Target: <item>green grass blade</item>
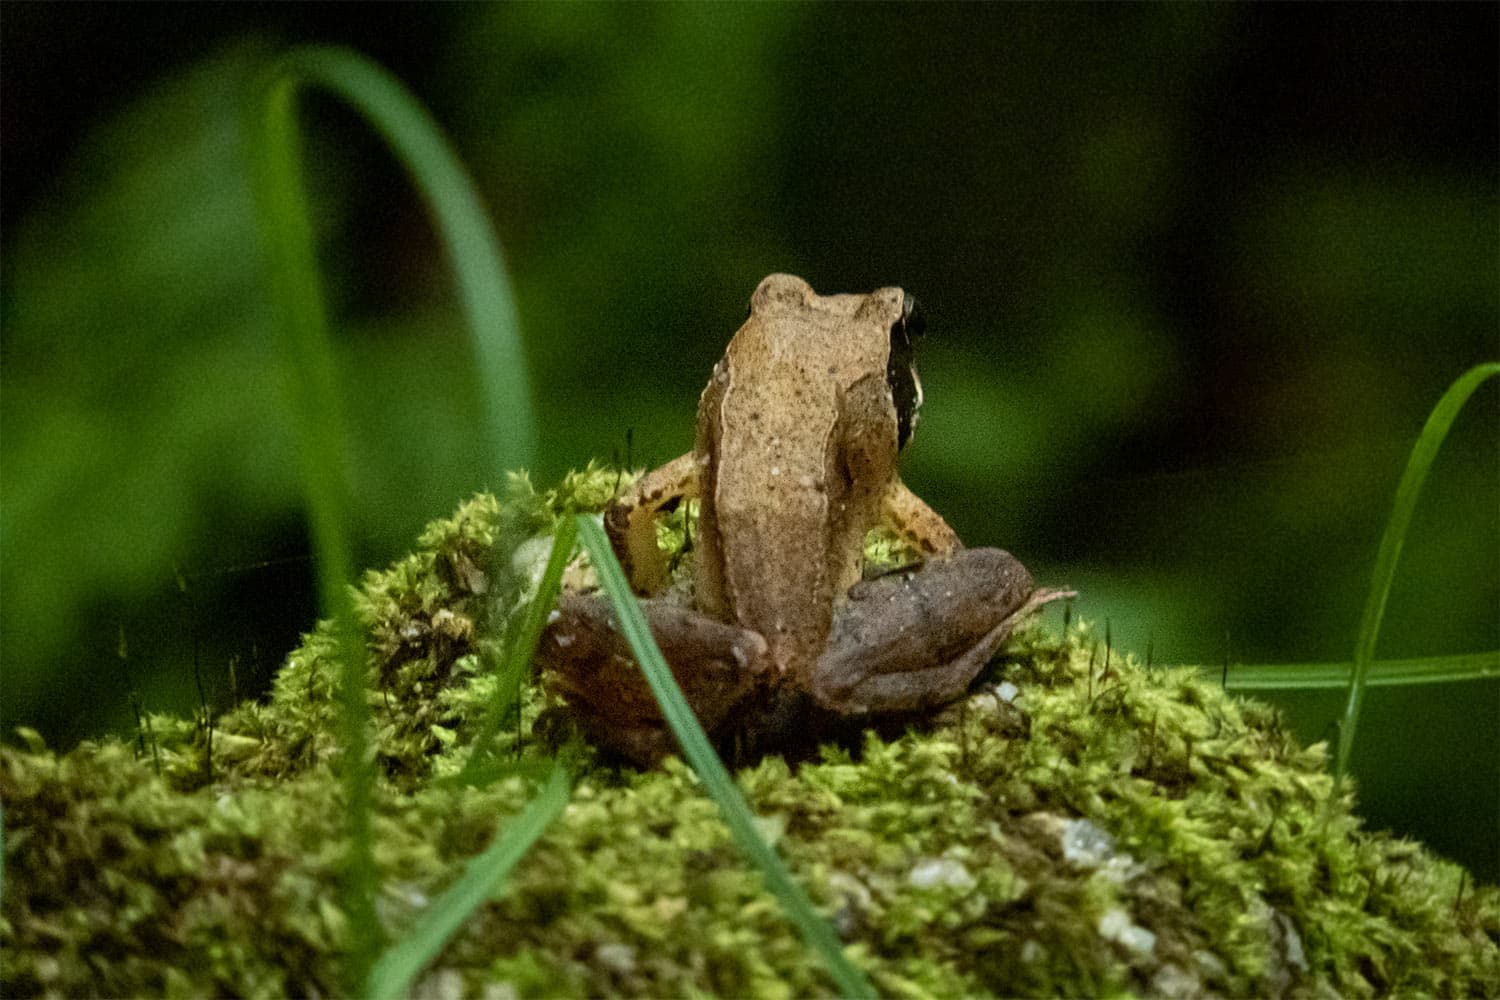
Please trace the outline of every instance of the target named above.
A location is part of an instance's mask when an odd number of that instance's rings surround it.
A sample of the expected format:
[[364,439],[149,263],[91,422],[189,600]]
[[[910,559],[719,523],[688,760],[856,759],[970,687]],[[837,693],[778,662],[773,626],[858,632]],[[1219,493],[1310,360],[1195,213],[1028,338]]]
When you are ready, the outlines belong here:
[[[1500,649],[1487,652],[1412,659],[1375,661],[1371,663],[1366,678],[1366,687],[1401,686],[1490,680],[1500,678]],[[1259,664],[1230,666],[1227,679],[1227,689],[1238,691],[1321,690],[1347,688],[1350,681],[1351,664],[1347,662],[1333,663]],[[1200,670],[1206,676],[1218,678],[1221,668],[1217,666],[1201,666]]]
[[1337,775],[1346,773],[1356,733],[1357,723],[1391,586],[1410,522],[1428,472],[1457,414],[1476,389],[1489,378],[1500,374],[1500,363],[1486,363],[1474,367],[1458,378],[1442,397],[1430,415],[1413,449],[1397,489],[1393,511],[1388,521],[1377,553],[1371,586],[1363,612],[1355,649],[1348,696],[1340,727],[1335,768]]
[[258,107],[254,164],[258,217],[264,234],[271,291],[282,314],[277,327],[286,387],[308,509],[310,532],[322,614],[336,622],[340,665],[341,773],[350,846],[342,875],[341,902],[350,924],[347,983],[360,984],[381,943],[381,933],[373,902],[378,875],[373,856],[373,768],[370,760],[365,672],[367,663],[347,582],[352,575],[352,556],[346,529],[349,505],[344,426],[313,237],[300,176],[300,153],[295,114],[296,79],[283,75],[269,78]]
[[532,660],[547,617],[555,604],[560,588],[562,575],[576,540],[577,522],[571,517],[565,516],[559,519],[548,561],[523,621],[513,636],[497,675],[496,700],[478,729],[465,765],[458,777],[459,782],[473,782],[481,770],[491,743],[517,699],[520,685]]
[[794,881],[774,850],[755,830],[752,814],[739,789],[716,754],[665,663],[603,531],[591,516],[578,516],[580,538],[646,678],[687,759],[718,806],[740,850],[759,868],[768,886],[813,951],[822,959],[839,991],[845,996],[872,997],[876,994],[864,974],[847,959],[835,932],[816,910],[798,883]]
[[470,914],[494,895],[501,883],[568,803],[571,785],[566,769],[556,764],[546,785],[508,825],[498,832],[490,846],[467,864],[461,876],[431,904],[401,941],[382,954],[371,970],[365,995],[377,998],[395,998],[409,996],[414,978],[437,955]]
[[281,313],[280,346],[305,489],[323,614],[340,623],[340,695],[344,779],[350,843],[341,899],[351,925],[348,983],[362,986],[382,940],[373,902],[378,879],[372,844],[374,776],[369,747],[366,660],[347,583],[352,574],[352,557],[346,529],[349,506],[345,429],[314,239],[301,178],[301,151],[296,119],[298,93],[306,86],[319,86],[347,101],[378,130],[406,166],[434,216],[458,277],[459,293],[474,341],[485,404],[485,428],[496,471],[531,464],[535,434],[515,312],[499,249],[477,195],[429,116],[395,79],[371,62],[347,50],[314,47],[294,50],[273,65],[257,95],[252,126],[257,211],[265,239],[269,279]]
[[456,286],[473,343],[483,399],[485,432],[497,482],[503,481],[504,470],[531,467],[535,453],[535,423],[517,313],[504,266],[504,258],[479,195],[432,118],[399,81],[375,63],[351,51],[330,47],[305,47],[288,52],[277,64],[278,76],[321,86],[351,104],[382,136],[405,167],[433,216],[456,277]]

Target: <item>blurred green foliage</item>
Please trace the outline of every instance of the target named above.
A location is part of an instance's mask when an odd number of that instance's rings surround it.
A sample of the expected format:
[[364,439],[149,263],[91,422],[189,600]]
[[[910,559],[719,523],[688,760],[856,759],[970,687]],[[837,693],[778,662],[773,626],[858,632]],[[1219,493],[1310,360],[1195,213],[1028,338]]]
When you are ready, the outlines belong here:
[[[130,685],[153,707],[187,709],[197,700],[194,665],[217,706],[260,685],[314,613],[297,488],[250,208],[243,106],[254,75],[285,41],[349,41],[393,67],[444,121],[489,199],[515,275],[543,436],[542,482],[595,456],[662,462],[689,446],[695,397],[762,275],[786,269],[830,293],[901,283],[927,306],[930,335],[921,356],[929,403],[906,462],[907,480],[972,542],[1010,547],[1044,579],[1082,587],[1081,612],[1159,662],[1336,660],[1349,657],[1377,543],[1406,452],[1443,388],[1470,364],[1500,356],[1500,185],[1494,7],[1067,6],[467,5],[365,8],[61,7],[10,5],[2,51],[6,182],[0,278],[0,596],[4,727],[28,720],[62,742],[130,722]],[[362,562],[378,564],[407,549],[419,526],[490,483],[478,438],[474,382],[441,255],[417,199],[377,141],[333,103],[312,102],[306,148],[344,368]],[[1410,657],[1500,646],[1500,395],[1492,384],[1477,395],[1436,465],[1403,557],[1379,654]],[[1464,814],[1492,834],[1500,808],[1495,685],[1472,694],[1390,689],[1374,698],[1355,762],[1377,823],[1440,816],[1423,836],[1497,878],[1500,859],[1468,834],[1442,839]],[[1305,737],[1318,738],[1338,710],[1308,701],[1291,706]]]

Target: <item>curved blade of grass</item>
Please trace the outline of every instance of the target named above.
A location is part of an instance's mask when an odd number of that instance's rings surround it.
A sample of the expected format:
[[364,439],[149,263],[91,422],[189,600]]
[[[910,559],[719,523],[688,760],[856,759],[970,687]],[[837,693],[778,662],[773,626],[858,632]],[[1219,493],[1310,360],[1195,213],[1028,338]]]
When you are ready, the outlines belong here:
[[1500,363],[1492,362],[1475,366],[1458,378],[1445,393],[1431,413],[1413,449],[1397,489],[1393,511],[1388,521],[1377,553],[1371,586],[1364,609],[1355,649],[1348,696],[1340,727],[1334,772],[1342,776],[1346,771],[1354,742],[1357,724],[1379,633],[1396,568],[1415,507],[1429,470],[1456,416],[1475,390],[1487,379],[1500,374]]
[[303,83],[318,85],[352,105],[382,136],[408,172],[431,213],[455,273],[456,286],[474,348],[483,398],[485,435],[498,482],[506,470],[530,467],[535,453],[535,424],[519,324],[500,246],[479,195],[433,119],[403,85],[380,66],[350,50],[332,47],[305,47],[292,50],[279,60],[273,72],[279,86],[289,89]]
[[258,218],[264,234],[270,287],[282,314],[276,327],[307,507],[322,615],[335,621],[339,647],[340,674],[337,688],[340,705],[343,786],[350,847],[342,877],[340,901],[350,923],[350,950],[346,973],[349,986],[360,984],[380,945],[381,933],[373,901],[378,875],[374,862],[372,822],[374,777],[370,759],[365,674],[367,663],[347,582],[352,575],[352,555],[346,529],[349,505],[343,413],[337,389],[336,368],[326,328],[325,307],[318,277],[315,247],[300,177],[300,152],[295,116],[296,78],[284,75],[271,78],[262,95],[253,146]]
[[413,980],[444,946],[472,912],[491,898],[508,874],[567,805],[570,793],[570,778],[565,768],[555,764],[547,784],[507,826],[497,833],[489,848],[469,861],[460,877],[432,903],[398,944],[387,950],[372,967],[364,995],[377,998],[409,997]]
[[300,145],[296,121],[297,95],[304,85],[318,85],[343,98],[375,126],[410,172],[434,216],[458,276],[459,292],[474,340],[485,401],[485,426],[498,469],[528,465],[533,452],[534,427],[515,314],[498,247],[476,195],[430,118],[395,79],[367,60],[347,50],[317,47],[296,49],[273,65],[256,97],[252,126],[257,213],[265,238],[269,279],[282,315],[280,352],[286,363],[288,396],[305,489],[323,614],[339,623],[343,772],[350,841],[341,902],[350,919],[351,945],[346,973],[353,992],[364,984],[382,938],[373,903],[378,876],[373,859],[372,826],[374,779],[369,746],[364,653],[347,584],[352,576],[352,558],[345,527],[349,505],[344,426],[313,235],[301,180]]
[[[1487,652],[1412,659],[1378,661],[1371,663],[1366,679],[1366,687],[1403,686],[1488,680],[1500,678],[1500,649]],[[1345,688],[1349,685],[1351,663],[1260,664],[1230,666],[1227,683],[1228,688],[1239,691],[1262,690],[1309,690]],[[1202,666],[1202,673],[1218,678],[1220,666]]]
[[815,909],[799,884],[791,876],[772,847],[756,831],[751,812],[740,791],[718,757],[671,674],[650,633],[649,628],[600,525],[591,516],[578,515],[579,536],[650,687],[681,746],[684,756],[718,806],[740,850],[759,868],[766,883],[811,949],[820,957],[841,994],[853,997],[875,997],[874,989],[863,973],[846,959],[836,933]]
[[456,780],[466,783],[474,782],[481,770],[491,743],[518,698],[521,682],[534,656],[540,636],[559,593],[562,575],[576,540],[577,523],[573,517],[565,516],[559,519],[548,560],[534,596],[519,627],[514,633],[505,658],[497,672],[498,681],[495,701],[478,729],[467,760]]

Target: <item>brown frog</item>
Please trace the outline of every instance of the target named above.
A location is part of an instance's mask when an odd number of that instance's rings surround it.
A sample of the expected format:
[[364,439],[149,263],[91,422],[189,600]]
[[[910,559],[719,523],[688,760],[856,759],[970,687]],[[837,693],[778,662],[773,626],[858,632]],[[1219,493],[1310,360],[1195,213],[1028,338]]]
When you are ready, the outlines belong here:
[[[944,520],[902,484],[895,469],[898,452],[911,435],[922,398],[911,350],[923,322],[913,300],[896,287],[861,295],[818,296],[801,278],[775,273],[762,281],[751,298],[749,317],[731,341],[700,398],[695,449],[642,477],[606,510],[605,526],[676,680],[711,738],[734,754],[806,750],[840,727],[915,716],[960,697],[1017,622],[1062,592],[1037,589],[1024,566],[998,548],[965,549]],[[538,650],[549,688],[563,695],[584,731],[597,744],[648,767],[675,749],[675,742],[601,595],[565,592]],[[657,545],[656,517],[693,497],[700,503],[690,598],[669,591],[670,559]],[[882,523],[925,560],[914,567],[862,581],[865,534]]]

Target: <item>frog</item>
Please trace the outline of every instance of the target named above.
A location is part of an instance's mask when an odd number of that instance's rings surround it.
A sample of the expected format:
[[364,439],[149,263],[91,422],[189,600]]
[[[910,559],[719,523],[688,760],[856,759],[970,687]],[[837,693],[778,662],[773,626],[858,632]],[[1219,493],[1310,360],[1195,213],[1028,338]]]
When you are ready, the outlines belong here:
[[[735,758],[805,751],[830,734],[920,717],[961,699],[1018,623],[1071,591],[1039,588],[1019,559],[999,548],[965,548],[948,523],[900,480],[896,459],[915,431],[923,395],[913,352],[926,324],[916,300],[896,286],[861,294],[818,295],[801,277],[777,273],[763,279],[699,399],[693,450],[635,479],[604,511],[603,524],[658,645],[689,705],[720,752]],[[606,752],[643,767],[656,766],[677,747],[607,601],[597,592],[565,590],[543,633],[537,653],[547,690],[562,699],[585,736]],[[695,500],[698,517],[687,554],[667,552],[658,542],[657,521]],[[865,535],[880,527],[915,558],[895,571],[866,573]],[[678,586],[674,558],[690,559],[687,587]]]

